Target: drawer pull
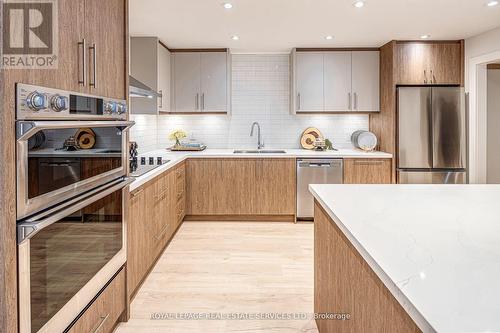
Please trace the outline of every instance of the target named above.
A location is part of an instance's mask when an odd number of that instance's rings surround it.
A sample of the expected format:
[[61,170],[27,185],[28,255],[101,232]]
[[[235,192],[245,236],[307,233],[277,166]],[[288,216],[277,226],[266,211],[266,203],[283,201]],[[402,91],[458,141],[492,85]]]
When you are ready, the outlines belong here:
[[354,164],[359,165],[379,165],[384,163],[384,161],[354,161]]
[[132,198],[133,198],[137,196],[143,192],[144,190],[143,188],[139,190],[135,192],[134,192],[131,194]]
[[101,320],[97,327],[91,332],[93,333],[97,333],[103,326],[108,318],[110,314],[109,313],[105,316],[100,316]]
[[164,235],[167,230],[169,226],[169,224],[168,224],[164,226],[160,232],[156,235],[155,234],[155,239],[158,240]]
[[168,190],[168,188],[165,189],[159,194],[154,197],[156,201],[164,199],[166,194],[167,194]]

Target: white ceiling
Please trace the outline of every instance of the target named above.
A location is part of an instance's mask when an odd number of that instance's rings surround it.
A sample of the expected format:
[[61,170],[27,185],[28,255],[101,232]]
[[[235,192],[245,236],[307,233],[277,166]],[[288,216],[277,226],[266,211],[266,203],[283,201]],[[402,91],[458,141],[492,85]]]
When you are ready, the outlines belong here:
[[[130,0],[130,36],[157,36],[171,48],[229,47],[234,52],[286,52],[295,47],[345,47],[380,46],[392,39],[418,39],[421,35],[430,34],[432,39],[457,39],[466,38],[500,26],[500,5],[493,7],[486,7],[486,0],[365,0],[365,7],[358,9],[353,6],[354,0],[226,0],[234,5],[230,10],[223,9],[224,0]],[[334,40],[324,40],[325,35],[334,35]],[[240,39],[236,41],[231,40],[231,35],[238,35]]]

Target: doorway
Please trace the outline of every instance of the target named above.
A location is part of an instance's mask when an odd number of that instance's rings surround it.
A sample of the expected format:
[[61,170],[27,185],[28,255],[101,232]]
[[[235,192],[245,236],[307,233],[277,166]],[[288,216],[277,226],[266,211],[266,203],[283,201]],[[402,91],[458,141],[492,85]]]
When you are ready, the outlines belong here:
[[500,157],[498,153],[498,148],[500,144],[500,65],[500,51],[495,52],[471,58],[468,64],[469,115],[469,182],[473,184],[500,183]]

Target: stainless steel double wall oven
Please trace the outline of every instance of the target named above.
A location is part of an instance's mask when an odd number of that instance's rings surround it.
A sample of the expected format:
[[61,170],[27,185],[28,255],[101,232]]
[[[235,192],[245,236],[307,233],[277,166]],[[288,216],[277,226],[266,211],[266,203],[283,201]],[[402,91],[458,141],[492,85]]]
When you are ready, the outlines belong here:
[[18,234],[20,332],[63,332],[121,267],[126,261],[125,231],[126,223],[123,212],[124,198],[122,191],[131,181],[126,177],[127,167],[127,144],[125,132],[133,123],[126,120],[127,108],[125,101],[17,83],[16,88],[17,228]]

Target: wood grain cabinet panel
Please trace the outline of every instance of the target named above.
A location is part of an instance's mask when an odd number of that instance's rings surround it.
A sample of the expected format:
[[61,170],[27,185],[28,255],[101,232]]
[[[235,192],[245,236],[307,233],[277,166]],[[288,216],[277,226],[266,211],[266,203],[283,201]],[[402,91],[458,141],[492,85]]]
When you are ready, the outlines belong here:
[[154,196],[156,192],[156,183],[149,183],[135,190],[130,194],[129,201],[129,210],[127,228],[127,283],[128,295],[133,295],[143,279],[149,268],[153,260],[150,245],[151,245],[149,224],[154,223],[154,209],[153,203],[150,199],[152,195]]
[[351,333],[356,332],[393,332],[416,333],[421,332],[417,326],[342,232],[316,201],[314,213],[314,313],[329,313],[350,314],[350,320],[316,320],[319,332]]
[[390,184],[392,176],[391,170],[392,166],[392,159],[344,159],[344,184]]
[[68,331],[68,333],[87,333],[91,332],[106,333],[112,332],[120,316],[125,310],[126,302],[125,287],[125,271],[123,268],[105,288]]
[[438,84],[463,85],[463,43],[460,41],[454,42],[446,42],[420,43],[416,42],[400,43],[396,44],[395,58],[396,64],[396,83],[401,84],[417,85],[426,84]]
[[187,205],[186,210],[186,215],[295,215],[295,164],[293,159],[241,159],[231,158],[229,159],[192,159],[187,162],[186,173],[186,189],[187,193],[186,200]]
[[96,95],[120,99],[125,99],[127,70],[125,65],[126,57],[126,40],[127,36],[126,27],[126,1],[122,0],[85,0],[85,35],[88,41],[87,49],[89,62],[87,67],[88,71],[88,93]]
[[127,288],[129,297],[133,297],[138,288],[170,240],[184,218],[185,210],[185,179],[184,162],[158,176],[130,193],[127,235]]

